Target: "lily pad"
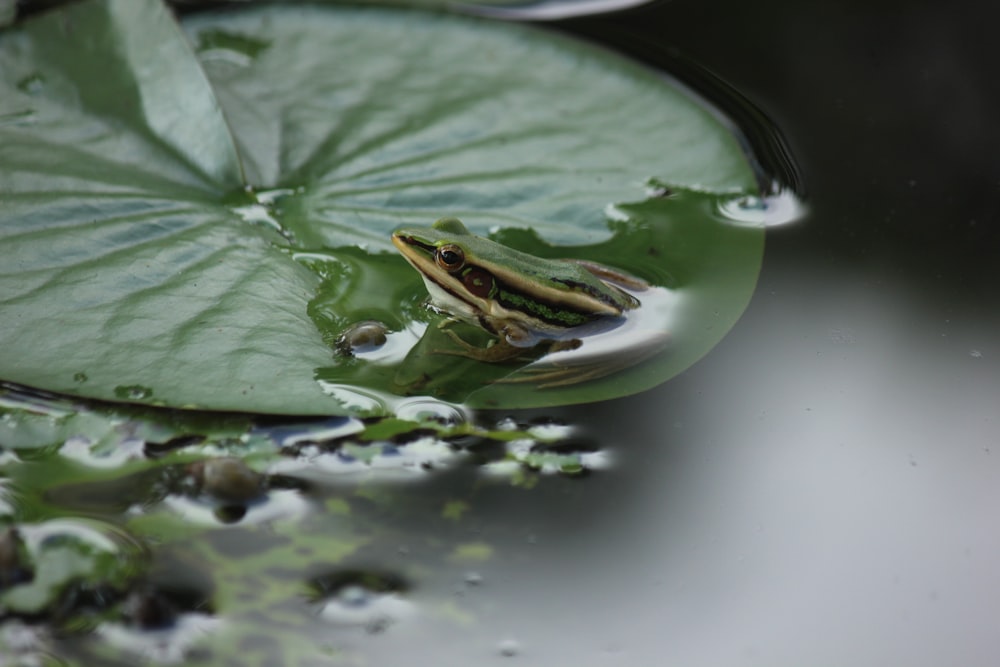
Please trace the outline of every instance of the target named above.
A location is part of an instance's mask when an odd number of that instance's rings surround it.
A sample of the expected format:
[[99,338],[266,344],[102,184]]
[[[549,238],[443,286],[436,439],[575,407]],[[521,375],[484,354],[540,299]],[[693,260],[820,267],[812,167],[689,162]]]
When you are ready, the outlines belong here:
[[[540,30],[444,14],[385,8],[271,6],[195,15],[179,26],[161,3],[150,0],[90,0],[61,9],[0,32],[0,245],[5,251],[0,273],[0,379],[84,397],[206,409],[298,414],[386,413],[395,409],[386,392],[510,407],[606,398],[645,389],[682,370],[718,342],[745,307],[758,272],[764,231],[734,227],[716,213],[719,200],[754,191],[755,177],[736,140],[718,116],[664,77],[606,51]],[[421,279],[390,249],[389,232],[401,225],[425,225],[442,216],[460,216],[475,233],[489,233],[539,255],[596,258],[638,275],[678,299],[666,325],[678,328],[647,368],[567,388],[543,388],[529,376],[516,384],[492,384],[512,373],[475,362],[445,364],[469,383],[456,389],[421,368],[422,384],[406,383],[419,351],[382,365],[337,354],[333,342],[346,325],[375,317],[396,333],[434,328],[435,316],[421,307]],[[358,386],[375,398],[367,406],[357,403]],[[677,196],[670,198],[650,183],[669,183]]]

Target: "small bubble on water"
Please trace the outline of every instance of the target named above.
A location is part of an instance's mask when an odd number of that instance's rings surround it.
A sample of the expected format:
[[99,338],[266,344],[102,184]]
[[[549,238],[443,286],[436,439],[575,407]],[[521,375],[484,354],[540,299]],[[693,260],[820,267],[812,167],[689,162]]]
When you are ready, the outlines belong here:
[[403,597],[407,584],[394,575],[374,572],[350,571],[328,574],[313,582],[321,604],[320,617],[339,626],[363,628],[366,632],[375,634],[384,632],[392,625],[413,613],[415,609],[413,603]]
[[41,92],[44,87],[44,79],[40,73],[34,73],[19,80],[16,85],[19,90],[31,95],[36,95]]
[[497,422],[495,428],[500,431],[513,431],[518,428],[518,424],[516,420],[509,416],[503,418]]
[[360,606],[368,603],[371,597],[369,591],[359,585],[345,586],[340,592],[339,597],[340,602],[348,606]]
[[188,465],[187,470],[201,490],[210,496],[219,500],[232,503],[244,503],[258,498],[265,492],[266,480],[264,476],[252,469],[243,460],[233,457],[221,457],[192,463]]
[[741,195],[720,200],[717,206],[718,213],[729,222],[742,226],[763,227],[779,226],[795,222],[803,218],[807,211],[805,204],[792,192],[785,190],[764,196],[748,195]]
[[556,441],[565,439],[571,436],[574,430],[572,426],[553,422],[549,422],[531,426],[527,432],[534,438],[544,441]]
[[971,357],[976,358],[982,358],[983,356],[982,352],[980,350],[976,349],[972,349],[969,353]]
[[504,657],[514,657],[522,652],[522,648],[520,644],[517,640],[510,638],[499,641],[497,650],[500,655]]
[[852,344],[858,341],[855,331],[847,326],[842,328],[834,328],[829,331],[829,337],[832,342],[839,344]]
[[388,328],[384,323],[372,320],[365,320],[351,325],[344,330],[338,338],[335,344],[338,350],[345,355],[351,356],[377,350],[383,347],[387,341]]
[[482,584],[483,578],[481,574],[477,572],[471,571],[465,574],[463,579],[465,584],[469,586],[478,586]]

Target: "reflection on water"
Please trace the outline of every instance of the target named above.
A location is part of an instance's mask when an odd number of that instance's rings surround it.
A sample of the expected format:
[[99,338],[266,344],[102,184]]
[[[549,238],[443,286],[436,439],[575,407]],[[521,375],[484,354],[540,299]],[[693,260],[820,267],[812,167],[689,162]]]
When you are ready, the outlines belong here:
[[320,618],[336,626],[359,627],[370,633],[379,633],[385,631],[389,625],[399,622],[415,612],[413,603],[406,599],[405,595],[410,585],[396,574],[371,571],[348,570],[333,572],[315,577],[309,583]]
[[172,665],[185,663],[195,647],[220,626],[220,621],[208,615],[194,612],[178,614],[162,627],[141,627],[119,622],[108,622],[101,625],[96,629],[96,635],[110,645],[119,649],[129,658],[160,664]]
[[[137,414],[75,416],[73,404],[7,392],[1,423],[48,442],[50,436],[107,447],[97,434],[117,432],[122,441],[140,434],[158,444],[116,468],[83,465],[52,447],[7,446],[3,460],[6,522],[18,525],[1,598],[8,612],[0,637],[9,655],[58,656],[92,665],[97,647],[195,664],[215,664],[233,646],[246,653],[244,664],[264,664],[267,657],[335,655],[376,664],[474,665],[511,654],[522,664],[735,664],[753,656],[761,664],[806,664],[818,651],[840,664],[870,664],[872,654],[919,665],[945,664],[953,649],[937,636],[957,637],[980,664],[991,657],[1000,592],[990,577],[1000,546],[989,509],[1000,503],[995,406],[1000,397],[1000,364],[979,312],[895,284],[886,274],[807,273],[795,264],[765,270],[756,302],[731,337],[687,374],[636,398],[561,410],[474,415],[483,432],[429,422],[416,429],[360,419],[229,423],[228,431],[193,439],[195,423],[161,412],[167,423],[139,425]],[[205,490],[185,481],[193,464],[235,455],[267,481],[236,468],[236,489],[221,494],[246,500],[247,514],[228,524],[211,516]],[[63,620],[82,623],[85,641],[23,624],[40,605],[61,634]],[[299,510],[266,518],[253,512],[286,506],[286,498]],[[178,506],[201,508],[204,522],[178,512]],[[59,573],[94,575],[74,582]],[[865,642],[843,643],[844,633]]]
[[[411,417],[422,421],[341,419],[299,420],[201,414],[64,400],[5,387],[0,435],[20,434],[4,440],[5,521],[10,527],[0,535],[0,602],[4,619],[42,621],[58,635],[3,633],[4,651],[38,657],[52,653],[76,665],[110,657],[123,662],[138,658],[160,664],[216,664],[239,654],[244,664],[276,664],[329,652],[368,655],[355,634],[334,635],[317,642],[323,627],[384,635],[405,624],[441,631],[479,622],[464,593],[486,586],[488,564],[508,557],[503,534],[483,535],[480,499],[502,493],[532,494],[558,480],[578,480],[613,469],[607,449],[572,426],[547,418],[527,423],[510,417],[441,412],[437,404],[414,404]],[[94,453],[119,447],[129,456],[93,459]]]
[[507,1],[502,0],[495,2],[467,3],[463,2],[455,3],[455,8],[470,14],[509,20],[534,21],[549,21],[581,16],[594,15],[623,10],[647,4],[653,0],[545,0]]
[[[880,275],[812,274],[795,267],[780,274],[766,271],[759,298],[734,336],[691,372],[634,401],[598,405],[575,414],[600,438],[617,439],[615,474],[595,478],[583,493],[548,506],[524,526],[539,536],[529,567],[493,567],[484,575],[512,582],[490,600],[506,610],[504,629],[531,646],[529,665],[567,658],[586,664],[807,664],[818,654],[837,664],[875,664],[884,658],[907,664],[940,665],[959,649],[939,637],[958,637],[975,662],[989,662],[995,650],[992,621],[1000,611],[992,561],[1000,551],[1000,534],[991,527],[1000,496],[1000,466],[990,448],[998,439],[994,408],[1000,398],[1000,368],[995,360],[968,355],[999,322],[984,322],[973,312],[934,301]],[[587,613],[565,614],[566,609],[602,610],[602,622],[595,628]],[[578,638],[572,645],[555,647],[551,635]],[[855,645],[841,642],[845,634],[859,639]]]

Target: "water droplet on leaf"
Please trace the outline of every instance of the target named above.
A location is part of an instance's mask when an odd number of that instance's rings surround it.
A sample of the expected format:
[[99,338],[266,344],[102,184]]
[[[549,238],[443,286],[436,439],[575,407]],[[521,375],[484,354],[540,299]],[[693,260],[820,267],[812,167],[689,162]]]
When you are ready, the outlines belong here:
[[153,389],[139,385],[121,385],[114,388],[114,392],[116,397],[123,400],[135,401],[147,399],[153,396]]

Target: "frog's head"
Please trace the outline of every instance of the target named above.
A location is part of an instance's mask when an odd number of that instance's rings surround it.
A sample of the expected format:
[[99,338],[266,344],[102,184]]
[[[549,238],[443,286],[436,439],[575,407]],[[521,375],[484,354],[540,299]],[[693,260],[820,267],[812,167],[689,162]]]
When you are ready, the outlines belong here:
[[479,258],[497,253],[489,247],[505,248],[489,240],[472,234],[458,218],[442,218],[429,227],[407,228],[398,229],[392,235],[392,241],[401,254],[420,274],[434,303],[458,315],[473,316],[489,310],[489,301],[496,289],[496,282],[491,272],[478,264]]
[[464,224],[458,218],[441,218],[430,227],[408,228],[397,229],[392,235],[392,242],[407,261],[423,275],[436,274],[443,272],[450,274],[460,271],[466,263],[467,258],[471,261],[477,254],[475,246],[483,244],[499,245],[470,233]]

